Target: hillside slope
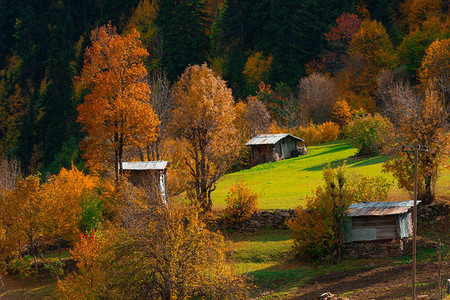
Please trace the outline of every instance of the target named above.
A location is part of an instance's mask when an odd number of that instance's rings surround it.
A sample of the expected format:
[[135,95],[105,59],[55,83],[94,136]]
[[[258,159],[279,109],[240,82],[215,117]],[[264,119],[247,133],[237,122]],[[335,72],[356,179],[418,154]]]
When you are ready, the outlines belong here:
[[[226,175],[218,182],[217,187],[212,196],[215,210],[225,207],[225,199],[230,186],[235,182],[241,180],[247,183],[251,189],[259,194],[259,209],[283,209],[294,208],[301,204],[304,204],[307,196],[312,194],[314,189],[322,183],[322,171],[330,162],[332,166],[340,165],[347,160],[348,173],[353,175],[376,176],[383,176],[393,183],[391,195],[393,201],[406,200],[410,197],[407,192],[398,188],[394,179],[391,174],[382,172],[382,163],[389,158],[385,156],[379,156],[364,158],[350,158],[358,151],[349,144],[341,141],[308,147],[308,154],[304,156],[276,162],[258,165],[250,169]],[[450,182],[450,173],[448,169],[441,178],[438,184],[438,190],[448,190]]]

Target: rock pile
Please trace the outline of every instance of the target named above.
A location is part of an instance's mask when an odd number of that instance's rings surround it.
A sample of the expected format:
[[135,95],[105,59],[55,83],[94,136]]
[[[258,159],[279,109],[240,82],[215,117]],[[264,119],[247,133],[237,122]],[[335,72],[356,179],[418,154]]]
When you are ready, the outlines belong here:
[[326,292],[318,297],[317,300],[350,300],[349,298],[341,297],[333,294],[329,292]]

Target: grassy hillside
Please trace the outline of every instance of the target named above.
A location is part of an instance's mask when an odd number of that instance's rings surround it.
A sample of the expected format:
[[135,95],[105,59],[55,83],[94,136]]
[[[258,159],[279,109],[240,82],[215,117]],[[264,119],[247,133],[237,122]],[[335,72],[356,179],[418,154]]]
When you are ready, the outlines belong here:
[[[259,194],[259,209],[282,209],[293,208],[304,203],[307,195],[311,195],[313,190],[322,183],[322,169],[330,163],[334,166],[340,165],[347,159],[348,174],[358,174],[366,176],[384,176],[393,183],[391,195],[392,200],[407,200],[409,197],[408,193],[397,188],[395,181],[391,174],[382,173],[382,163],[387,160],[387,156],[380,156],[358,159],[350,159],[357,151],[350,144],[343,142],[336,142],[308,147],[308,154],[304,156],[272,163],[262,164],[246,170],[227,175],[218,182],[217,188],[213,195],[214,208],[219,209],[225,207],[225,199],[230,186],[235,182],[241,180],[249,184],[252,190]],[[450,178],[450,172],[447,170],[437,186],[442,190],[446,190],[449,194]]]

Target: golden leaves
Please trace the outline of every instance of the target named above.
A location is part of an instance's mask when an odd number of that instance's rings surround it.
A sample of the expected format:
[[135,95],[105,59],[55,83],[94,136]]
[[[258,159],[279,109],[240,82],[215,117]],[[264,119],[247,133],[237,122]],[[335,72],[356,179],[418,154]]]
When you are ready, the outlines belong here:
[[88,92],[83,103],[78,106],[79,116],[77,121],[83,125],[83,129],[89,134],[83,144],[88,164],[93,170],[101,171],[112,165],[118,175],[117,165],[121,160],[124,152],[128,147],[145,145],[155,140],[157,136],[156,126],[160,123],[149,103],[150,88],[145,81],[146,70],[142,61],[148,54],[141,44],[138,31],[134,30],[122,37],[117,34],[115,27],[109,24],[92,31],[92,47],[87,48],[84,67],[78,81]]

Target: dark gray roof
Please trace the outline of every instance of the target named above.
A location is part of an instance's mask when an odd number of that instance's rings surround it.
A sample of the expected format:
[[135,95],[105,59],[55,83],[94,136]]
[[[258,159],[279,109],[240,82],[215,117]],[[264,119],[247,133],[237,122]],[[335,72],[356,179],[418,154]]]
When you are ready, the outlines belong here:
[[[376,216],[393,215],[402,214],[408,211],[414,204],[413,199],[408,201],[384,202],[365,202],[355,203],[350,205],[348,211],[348,216],[352,217],[361,216]],[[418,200],[417,203],[421,203]]]
[[245,145],[249,146],[254,145],[270,145],[275,144],[282,139],[287,138],[285,137],[290,137],[298,141],[305,141],[302,139],[289,134],[262,134],[253,138],[248,142]]
[[123,170],[162,170],[166,169],[168,162],[169,161],[140,161],[136,162],[123,162],[122,165]]

